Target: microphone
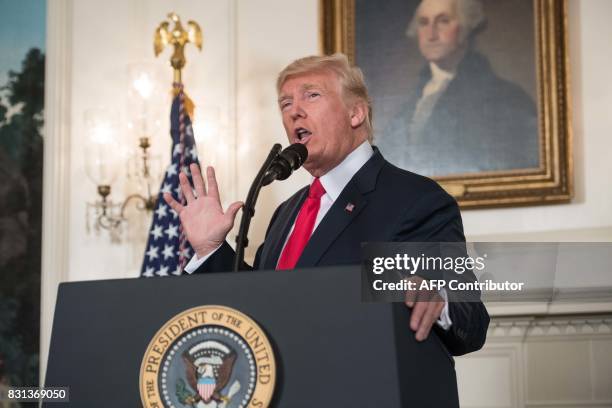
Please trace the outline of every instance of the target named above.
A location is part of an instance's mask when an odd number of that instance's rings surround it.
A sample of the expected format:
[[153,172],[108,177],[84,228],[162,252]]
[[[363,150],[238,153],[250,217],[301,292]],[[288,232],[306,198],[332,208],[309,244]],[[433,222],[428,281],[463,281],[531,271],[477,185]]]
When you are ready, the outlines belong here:
[[283,180],[288,178],[292,172],[302,166],[307,159],[308,153],[306,147],[298,143],[292,145],[281,151],[281,145],[277,143],[273,146],[266,159],[263,165],[258,172],[250,188],[243,208],[242,219],[240,224],[239,233],[236,239],[236,253],[234,259],[234,271],[238,271],[244,268],[244,249],[248,244],[247,236],[251,219],[255,213],[255,205],[259,192],[263,186],[270,184],[275,180]]
[[270,184],[275,180],[285,180],[291,175],[293,171],[301,167],[308,157],[308,152],[305,146],[299,143],[295,143],[283,150],[274,160],[270,166],[269,170],[266,173],[263,180],[263,186]]

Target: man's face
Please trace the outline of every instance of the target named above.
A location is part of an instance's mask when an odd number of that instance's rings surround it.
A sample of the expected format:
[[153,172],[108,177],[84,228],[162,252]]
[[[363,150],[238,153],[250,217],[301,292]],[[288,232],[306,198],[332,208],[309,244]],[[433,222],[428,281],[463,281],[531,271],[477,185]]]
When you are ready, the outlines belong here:
[[462,29],[458,17],[456,0],[424,0],[420,5],[417,11],[417,28],[419,47],[422,54],[428,61],[436,63],[442,67],[452,67],[457,61],[463,50],[463,37],[461,31]]
[[283,123],[290,144],[301,143],[305,145],[308,151],[308,158],[304,166],[313,176],[320,177],[336,166],[355,148],[366,139],[357,137],[353,127],[357,122],[351,108],[346,104],[342,94],[341,84],[335,73],[327,71],[321,71],[288,77],[282,86],[279,95],[279,106],[281,110]]

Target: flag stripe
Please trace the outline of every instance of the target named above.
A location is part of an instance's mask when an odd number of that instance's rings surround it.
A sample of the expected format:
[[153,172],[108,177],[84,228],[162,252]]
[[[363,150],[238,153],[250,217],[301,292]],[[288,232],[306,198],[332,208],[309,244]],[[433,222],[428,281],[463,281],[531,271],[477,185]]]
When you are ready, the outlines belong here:
[[[182,84],[173,84],[176,90],[171,109],[171,127],[170,134],[172,139],[171,162],[164,175],[150,229],[141,270],[141,277],[180,275],[188,261],[193,254],[193,250],[187,241],[178,216],[163,200],[163,193],[167,192],[173,195],[182,205],[186,202],[179,185],[178,174],[192,163],[198,164],[197,154],[191,121],[185,110],[185,97]],[[188,173],[189,178],[191,182],[191,174]]]

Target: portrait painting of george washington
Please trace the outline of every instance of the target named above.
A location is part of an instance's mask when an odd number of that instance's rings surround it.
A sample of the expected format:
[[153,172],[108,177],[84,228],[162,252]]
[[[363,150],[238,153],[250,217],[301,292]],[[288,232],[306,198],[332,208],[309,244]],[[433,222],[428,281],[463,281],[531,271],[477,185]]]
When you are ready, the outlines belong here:
[[[539,140],[536,102],[535,33],[533,26],[534,13],[531,1],[432,0],[390,1],[383,6],[357,0],[355,4],[355,63],[364,70],[373,94],[377,143],[388,159],[398,166],[424,175],[435,176],[534,168],[539,166]],[[386,22],[386,30],[377,30],[373,19]]]

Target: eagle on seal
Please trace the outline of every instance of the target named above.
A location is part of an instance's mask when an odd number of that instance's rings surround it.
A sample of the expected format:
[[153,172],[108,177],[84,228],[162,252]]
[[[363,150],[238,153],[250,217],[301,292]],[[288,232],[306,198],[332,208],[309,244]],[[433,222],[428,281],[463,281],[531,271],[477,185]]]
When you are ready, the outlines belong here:
[[216,403],[211,406],[217,406],[217,404],[226,403],[231,396],[222,396],[221,392],[229,382],[237,356],[235,351],[220,341],[213,340],[209,340],[198,343],[183,353],[182,358],[185,364],[187,380],[192,389],[197,391],[193,402],[197,402],[200,398],[204,404],[208,405],[212,400]]

